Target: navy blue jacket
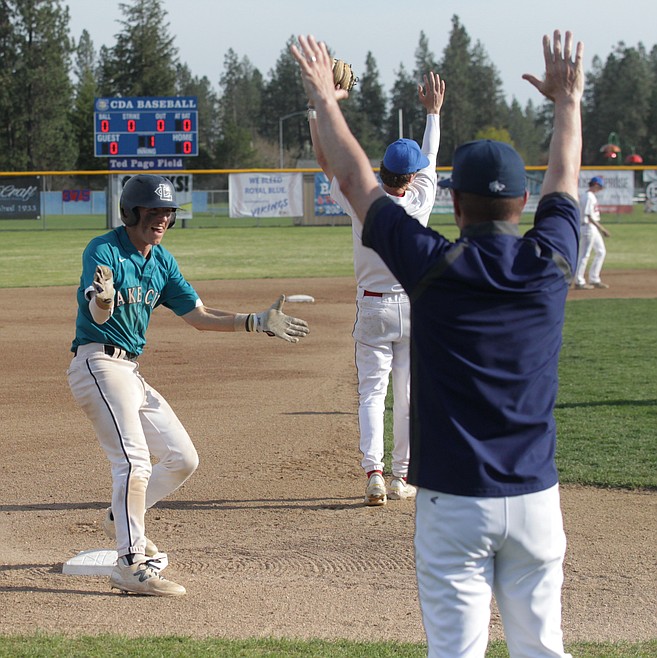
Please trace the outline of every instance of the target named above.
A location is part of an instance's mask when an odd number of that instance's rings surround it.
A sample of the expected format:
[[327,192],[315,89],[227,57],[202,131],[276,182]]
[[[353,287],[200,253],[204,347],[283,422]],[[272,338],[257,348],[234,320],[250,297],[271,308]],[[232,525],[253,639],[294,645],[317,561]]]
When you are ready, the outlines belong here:
[[363,243],[378,253],[411,297],[411,457],[409,481],[417,486],[459,495],[493,497],[531,493],[549,488],[558,481],[555,463],[556,429],[553,413],[558,384],[558,365],[566,298],[576,265],[579,235],[579,211],[577,202],[569,196],[558,194],[544,196],[537,207],[534,226],[523,236],[516,225],[506,222],[489,222],[467,228],[455,243],[410,219],[402,209],[383,197],[371,206],[364,225]]

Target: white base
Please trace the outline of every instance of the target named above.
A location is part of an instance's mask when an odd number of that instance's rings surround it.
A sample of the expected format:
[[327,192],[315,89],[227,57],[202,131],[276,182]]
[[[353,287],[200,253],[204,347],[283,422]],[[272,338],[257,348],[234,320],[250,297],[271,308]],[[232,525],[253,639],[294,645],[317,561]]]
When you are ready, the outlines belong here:
[[313,297],[309,295],[305,294],[293,294],[295,295],[286,296],[286,302],[290,302],[294,303],[303,302],[312,303],[315,301]]
[[[117,561],[118,555],[116,550],[100,549],[91,549],[80,552],[74,557],[68,560],[63,566],[63,573],[71,575],[110,575]],[[149,559],[150,565],[162,572],[168,565],[168,556],[164,553],[158,553],[155,557]]]

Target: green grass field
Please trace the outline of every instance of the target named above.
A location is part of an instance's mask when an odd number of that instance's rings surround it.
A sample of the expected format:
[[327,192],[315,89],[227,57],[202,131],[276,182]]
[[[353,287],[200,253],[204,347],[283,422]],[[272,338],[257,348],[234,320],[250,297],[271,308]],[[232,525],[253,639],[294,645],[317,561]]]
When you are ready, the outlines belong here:
[[[568,302],[560,371],[560,391],[555,412],[559,430],[557,461],[563,482],[609,487],[657,489],[657,404],[655,383],[657,379],[655,300],[586,300]],[[353,276],[350,227],[292,227],[248,229],[173,230],[164,243],[176,255],[185,274],[191,280],[250,278]],[[343,641],[241,640],[174,638],[127,639],[119,637],[83,638],[37,635],[0,638],[0,657],[138,656],[142,657],[183,656],[353,658],[418,657],[426,655],[426,646],[391,643],[361,644]],[[89,230],[0,232],[0,287],[36,287],[77,284],[82,249],[95,233]],[[609,247],[608,269],[657,268],[654,224],[617,224]],[[633,643],[574,643],[566,647],[576,658],[657,658],[657,629],[653,641]],[[487,658],[500,658],[509,656],[503,642],[494,642],[487,651]]]
[[[225,640],[217,639],[195,640],[188,638],[168,637],[137,640],[107,636],[73,638],[62,636],[51,636],[40,635],[32,637],[24,636],[8,637],[0,640],[0,658],[115,658],[119,656],[126,658],[349,658],[422,658],[426,656],[426,646],[421,644],[385,643],[360,643],[344,641],[331,642],[318,640],[310,641],[278,640]],[[576,658],[654,658],[657,654],[657,640],[637,643],[618,643],[614,645],[598,643],[574,643],[565,647]],[[486,658],[508,658],[508,652],[503,642],[492,642],[486,653]]]
[[[191,281],[227,279],[353,276],[351,228],[347,226],[286,226],[253,228],[183,229],[176,227],[166,236],[164,244],[176,257],[185,276]],[[0,231],[0,287],[41,287],[51,285],[75,285],[79,280],[82,250],[93,236],[104,233],[105,229],[88,230],[73,229],[64,231]],[[608,253],[605,269],[657,268],[657,222],[650,224],[618,224],[610,227],[614,236],[607,242]],[[457,227],[452,222],[436,227],[451,240],[458,236]]]

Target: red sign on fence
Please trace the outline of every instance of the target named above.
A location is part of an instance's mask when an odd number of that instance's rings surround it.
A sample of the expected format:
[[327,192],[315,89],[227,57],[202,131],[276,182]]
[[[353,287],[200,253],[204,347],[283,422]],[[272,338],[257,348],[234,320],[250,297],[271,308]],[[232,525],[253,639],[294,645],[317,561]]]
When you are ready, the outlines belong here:
[[91,197],[91,190],[62,190],[62,198],[63,202],[89,202]]

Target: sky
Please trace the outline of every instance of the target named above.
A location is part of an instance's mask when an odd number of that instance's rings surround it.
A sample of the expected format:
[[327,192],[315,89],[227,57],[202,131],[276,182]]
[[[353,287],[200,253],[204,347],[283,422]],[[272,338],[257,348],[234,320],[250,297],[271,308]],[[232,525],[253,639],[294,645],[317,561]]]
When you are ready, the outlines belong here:
[[[312,34],[326,43],[335,55],[351,63],[357,74],[364,69],[367,52],[373,54],[385,92],[389,93],[402,63],[408,72],[414,70],[415,54],[421,31],[427,36],[430,49],[440,61],[452,27],[452,17],[456,15],[474,44],[479,41],[500,75],[505,96],[509,102],[515,97],[523,107],[530,98],[537,105],[543,99],[530,84],[522,79],[523,72],[541,77],[543,71],[542,36],[556,29],[573,31],[575,39],[583,42],[585,49],[584,65],[588,69],[594,56],[605,60],[620,41],[631,47],[642,43],[649,51],[657,42],[657,2],[653,0],[635,0],[627,5],[617,0],[542,0],[428,0],[406,4],[403,0],[333,0],[324,2],[303,0],[164,0],[162,4],[167,13],[169,35],[174,36],[179,58],[198,77],[207,76],[217,92],[226,52],[231,47],[240,59],[246,56],[267,80],[291,36]],[[121,28],[120,0],[63,0],[62,4],[69,7],[71,36],[77,40],[84,29],[88,30],[97,52],[102,45],[112,47]],[[446,79],[447,94],[451,91]]]

